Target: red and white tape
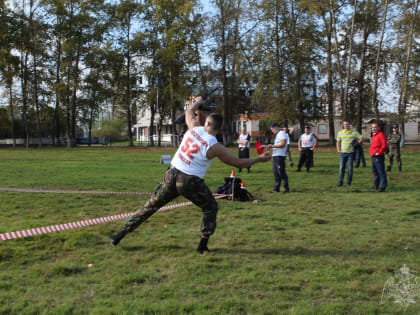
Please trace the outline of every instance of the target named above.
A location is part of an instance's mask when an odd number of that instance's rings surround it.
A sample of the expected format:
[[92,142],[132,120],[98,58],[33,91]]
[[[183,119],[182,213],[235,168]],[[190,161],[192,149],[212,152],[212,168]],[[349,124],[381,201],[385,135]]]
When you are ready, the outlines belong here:
[[87,191],[75,190],[77,191],[69,190],[51,190],[41,189],[19,188],[12,188],[0,187],[0,191],[19,192],[41,193],[57,193],[78,194],[121,194],[125,195],[129,194],[142,195],[150,195],[153,193],[145,192],[124,192],[102,191]]
[[[27,237],[50,233],[79,228],[103,223],[107,223],[115,221],[124,219],[132,216],[135,212],[130,212],[132,213],[128,213],[93,219],[81,221],[50,226],[19,231],[0,234],[0,240],[4,241],[9,240]],[[163,207],[158,210],[160,212],[176,208],[194,204],[191,202],[186,202],[182,203],[176,204]],[[224,198],[230,196],[228,195],[214,194],[215,199],[219,199]]]

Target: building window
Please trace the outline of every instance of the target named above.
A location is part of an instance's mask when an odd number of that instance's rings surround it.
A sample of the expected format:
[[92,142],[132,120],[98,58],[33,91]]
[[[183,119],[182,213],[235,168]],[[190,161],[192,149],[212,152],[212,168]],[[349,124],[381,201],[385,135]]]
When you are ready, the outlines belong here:
[[243,121],[243,130],[244,128],[246,132],[247,129],[247,121]]
[[318,134],[327,134],[327,125],[325,124],[319,124],[318,127]]
[[418,135],[420,135],[420,120],[418,123]]

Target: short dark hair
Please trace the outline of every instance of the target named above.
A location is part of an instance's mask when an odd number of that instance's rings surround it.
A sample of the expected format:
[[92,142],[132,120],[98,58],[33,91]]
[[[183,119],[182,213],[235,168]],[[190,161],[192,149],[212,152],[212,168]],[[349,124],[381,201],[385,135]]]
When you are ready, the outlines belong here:
[[207,118],[210,123],[210,125],[211,129],[215,131],[219,131],[222,129],[223,121],[223,117],[221,114],[217,113],[211,113]]
[[277,122],[273,122],[270,124],[270,128],[280,127],[279,126],[279,124]]

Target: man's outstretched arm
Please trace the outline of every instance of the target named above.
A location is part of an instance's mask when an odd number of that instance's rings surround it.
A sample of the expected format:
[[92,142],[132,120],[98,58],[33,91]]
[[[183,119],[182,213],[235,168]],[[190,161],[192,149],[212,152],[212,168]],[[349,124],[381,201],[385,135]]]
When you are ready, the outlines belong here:
[[207,153],[207,158],[210,159],[217,157],[224,163],[233,166],[237,168],[250,168],[253,164],[270,160],[271,156],[268,152],[262,154],[256,158],[249,159],[245,158],[246,159],[240,159],[235,156],[230,152],[222,144],[218,143],[210,148]]

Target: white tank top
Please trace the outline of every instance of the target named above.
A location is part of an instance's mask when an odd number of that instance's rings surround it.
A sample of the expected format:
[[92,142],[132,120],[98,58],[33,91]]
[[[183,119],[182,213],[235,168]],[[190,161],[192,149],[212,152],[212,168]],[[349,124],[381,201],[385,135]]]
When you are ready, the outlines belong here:
[[[238,140],[242,141],[244,140],[248,140],[249,134],[240,134]],[[250,148],[250,142],[248,141],[246,145],[245,145],[241,143],[239,143],[239,148],[245,148],[243,147]]]
[[217,139],[205,131],[204,127],[194,127],[194,128],[186,132],[180,145],[171,162],[171,165],[184,173],[197,176],[203,178],[212,161],[207,159],[206,155],[211,146],[217,143]]
[[300,139],[301,143],[301,147],[305,148],[312,147],[315,142],[315,138],[312,133],[308,134],[308,135],[305,133],[301,135]]

